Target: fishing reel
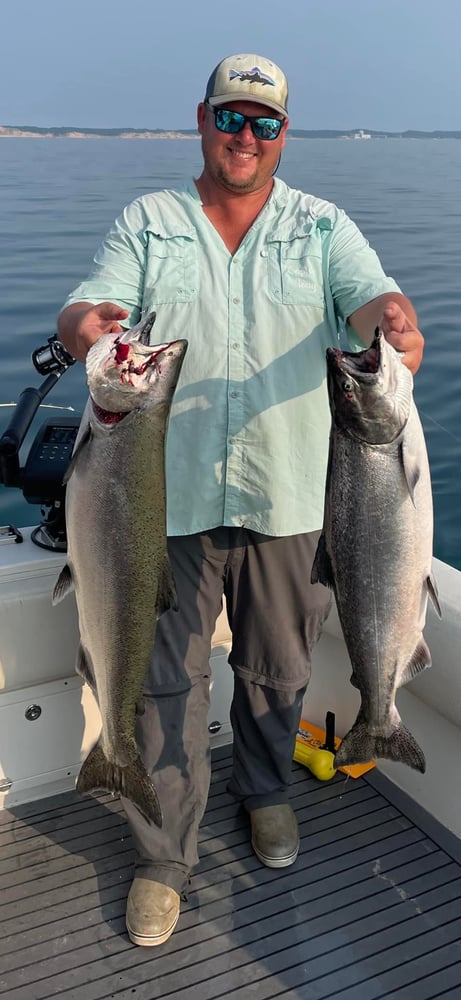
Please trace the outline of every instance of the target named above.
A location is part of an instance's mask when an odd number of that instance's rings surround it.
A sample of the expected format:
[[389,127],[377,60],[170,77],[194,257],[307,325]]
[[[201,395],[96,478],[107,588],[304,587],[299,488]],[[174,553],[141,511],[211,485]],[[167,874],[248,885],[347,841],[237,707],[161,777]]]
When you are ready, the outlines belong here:
[[61,342],[57,339],[57,335],[48,338],[47,344],[40,347],[32,352],[32,361],[39,374],[46,375],[57,373],[62,374],[75,363],[75,360],[64,347]]
[[[20,467],[19,451],[38,408],[62,375],[76,362],[54,334],[47,342],[32,353],[32,361],[37,372],[46,378],[39,388],[27,387],[20,395],[9,424],[0,438],[0,483],[7,487],[19,488],[28,503],[41,506],[42,521],[32,532],[31,538],[38,546],[55,551],[66,551],[67,545],[65,521],[65,487],[63,480],[73,449],[80,422],[80,415],[48,418],[40,428],[31,446],[25,465]],[[16,532],[16,541],[20,540],[20,533]]]

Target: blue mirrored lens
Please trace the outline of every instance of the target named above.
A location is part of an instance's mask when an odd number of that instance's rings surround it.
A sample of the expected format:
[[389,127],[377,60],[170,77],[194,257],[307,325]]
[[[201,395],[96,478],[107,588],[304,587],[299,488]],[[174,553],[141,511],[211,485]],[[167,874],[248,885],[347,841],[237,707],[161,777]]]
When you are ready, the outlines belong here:
[[240,132],[244,127],[246,122],[249,122],[254,136],[259,139],[266,140],[274,140],[279,134],[283,123],[280,119],[261,117],[250,117],[231,110],[219,108],[215,109],[212,108],[215,118],[216,125],[219,130],[228,133],[234,134]]

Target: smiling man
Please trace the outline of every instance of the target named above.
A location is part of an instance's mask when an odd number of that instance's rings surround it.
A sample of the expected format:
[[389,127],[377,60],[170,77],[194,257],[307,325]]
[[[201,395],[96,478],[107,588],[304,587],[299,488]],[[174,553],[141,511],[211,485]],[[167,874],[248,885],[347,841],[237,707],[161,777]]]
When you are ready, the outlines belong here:
[[310,671],[311,654],[330,606],[330,593],[320,585],[310,585],[311,567],[322,522],[330,417],[326,387],[325,350],[336,345],[343,325],[353,345],[369,343],[378,324],[413,373],[422,361],[423,341],[412,304],[384,272],[375,252],[345,213],[330,202],[293,189],[274,176],[288,135],[287,84],[283,71],[270,60],[252,53],[226,57],[213,71],[197,114],[204,164],[201,176],[178,190],[159,191],[137,199],[121,213],[97,253],[91,274],[69,297],[59,317],[59,337],[73,356],[83,361],[91,344],[104,334],[133,324],[153,309],[157,313],[152,342],[186,338],[189,346],[172,408],[167,443],[167,506],[169,551],[178,593],[179,613],[167,611],[160,620],[146,683],[145,712],[139,716],[137,736],[141,753],[159,792],[164,827],[149,826],[130,801],[123,799],[135,846],[136,870],[128,901],[126,928],[135,945],[157,945],[168,939],[178,920],[181,899],[197,859],[197,833],[209,793],[209,757],[207,726],[210,642],[224,595],[233,638],[229,661],[235,675],[231,718],[234,732],[233,771],[228,788],[249,814],[253,849],[262,864],[279,869],[295,863],[299,847],[298,827],[288,796],[293,748]]
[[285,136],[288,120],[281,115],[276,117],[269,107],[263,108],[255,102],[234,101],[228,109],[216,107],[210,101],[206,101],[198,108],[198,125],[202,138],[202,147],[205,163],[205,168],[198,184],[202,194],[216,186],[225,191],[240,193],[259,193],[258,197],[266,199],[272,186],[272,178],[285,142]]

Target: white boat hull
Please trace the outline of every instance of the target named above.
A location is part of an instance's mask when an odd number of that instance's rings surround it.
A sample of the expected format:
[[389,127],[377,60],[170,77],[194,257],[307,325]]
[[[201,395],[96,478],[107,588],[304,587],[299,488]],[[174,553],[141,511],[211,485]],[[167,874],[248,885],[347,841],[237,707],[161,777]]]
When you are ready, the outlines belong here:
[[[30,529],[24,529],[24,543],[0,546],[0,808],[10,807],[73,788],[81,762],[99,735],[100,716],[92,694],[75,673],[74,665],[78,638],[77,614],[73,596],[53,608],[51,601],[53,586],[66,557],[41,549],[30,541]],[[425,634],[433,659],[433,667],[399,692],[398,704],[402,717],[424,750],[428,764],[424,776],[402,765],[381,761],[378,768],[451,831],[461,838],[461,807],[458,794],[458,762],[461,758],[461,572],[434,559],[443,617],[440,622],[430,606]],[[359,701],[358,691],[349,684],[350,666],[335,608],[314,654],[313,673],[303,712],[304,717],[318,726],[323,726],[327,710],[335,713],[337,735],[344,735],[356,717]],[[209,719],[211,743],[232,741],[229,713],[232,693],[232,672],[226,662],[231,639],[224,612],[219,618],[213,642],[211,700]]]

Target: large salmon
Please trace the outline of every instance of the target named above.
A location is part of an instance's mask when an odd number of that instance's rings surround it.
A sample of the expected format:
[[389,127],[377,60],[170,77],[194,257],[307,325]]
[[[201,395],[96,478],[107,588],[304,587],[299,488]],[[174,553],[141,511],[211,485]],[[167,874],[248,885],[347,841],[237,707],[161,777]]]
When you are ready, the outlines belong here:
[[425,766],[424,754],[411,733],[404,727],[395,703],[396,690],[431,663],[430,653],[423,636],[428,594],[441,614],[432,573],[433,512],[429,467],[423,431],[413,399],[413,378],[397,353],[378,330],[369,349],[356,353],[327,349],[328,388],[332,419],[323,529],[312,570],[312,582],[321,582],[333,588],[341,624],[353,670],[351,681],[361,692],[361,707],[356,721],[341,743],[335,759],[336,766],[364,762],[381,757],[403,762],[423,773]]
[[76,787],[83,793],[101,788],[127,796],[147,819],[161,825],[161,812],[155,788],[139,756],[135,738],[135,715],[142,707],[143,686],[152,651],[158,615],[175,604],[175,592],[167,554],[164,452],[166,431],[171,402],[187,346],[185,340],[149,347],[149,336],[156,314],[150,314],[141,324],[122,334],[105,334],[90,348],[86,363],[89,397],[67,475],[66,514],[69,556],[52,595],[55,604],[74,586],[78,610],[80,637],[77,670],[91,686],[98,701],[102,722],[101,737],[82,765]]

